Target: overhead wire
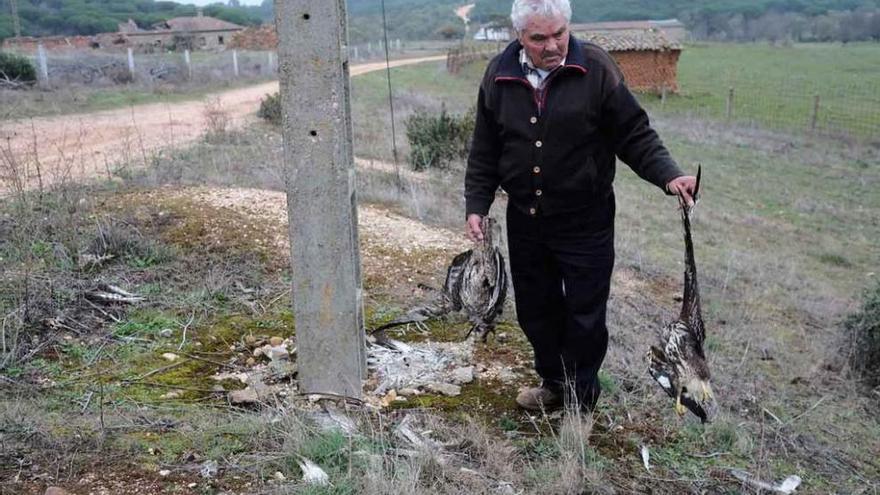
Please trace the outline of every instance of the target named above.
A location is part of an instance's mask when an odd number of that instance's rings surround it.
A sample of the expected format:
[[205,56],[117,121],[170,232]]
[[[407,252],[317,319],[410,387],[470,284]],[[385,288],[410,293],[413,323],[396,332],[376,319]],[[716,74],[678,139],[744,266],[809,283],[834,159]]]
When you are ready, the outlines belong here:
[[402,179],[400,170],[400,166],[398,158],[398,151],[396,141],[396,130],[391,73],[388,35],[385,0],[381,0],[382,18],[384,45],[386,68],[386,74],[388,90],[388,97],[390,112],[392,140],[392,150],[397,179],[398,190],[402,190]]

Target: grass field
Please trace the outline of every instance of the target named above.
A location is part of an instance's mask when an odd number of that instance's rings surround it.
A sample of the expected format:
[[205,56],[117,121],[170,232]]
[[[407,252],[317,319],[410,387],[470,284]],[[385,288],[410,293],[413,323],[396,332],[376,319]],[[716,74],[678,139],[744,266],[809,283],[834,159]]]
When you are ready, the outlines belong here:
[[[286,403],[254,410],[230,407],[204,376],[222,369],[247,370],[246,335],[290,335],[294,330],[285,292],[291,280],[283,259],[268,257],[263,240],[274,237],[267,222],[230,209],[207,207],[175,188],[192,184],[280,189],[280,135],[262,124],[121,169],[115,182],[94,189],[73,187],[24,205],[6,200],[0,213],[0,306],[4,335],[13,333],[22,303],[34,315],[59,306],[61,324],[94,323],[71,331],[35,316],[19,346],[35,355],[2,368],[0,402],[0,475],[10,478],[10,493],[43,493],[45,483],[119,477],[129,493],[192,493],[228,492],[239,493],[758,493],[730,476],[731,467],[775,483],[793,473],[804,478],[798,494],[880,493],[880,429],[877,391],[861,389],[847,373],[841,319],[857,307],[861,291],[877,281],[880,204],[880,149],[667,113],[655,113],[653,121],[675,157],[689,171],[703,164],[704,194],[693,228],[708,334],[707,347],[722,411],[714,423],[705,427],[681,421],[645,372],[643,356],[657,326],[675,317],[682,267],[682,244],[675,203],[621,165],[618,177],[617,268],[609,311],[610,348],[601,377],[604,391],[587,444],[566,440],[564,424],[525,415],[511,404],[515,387],[482,378],[464,388],[459,398],[422,395],[380,414],[352,413],[367,432],[354,437],[318,431]],[[396,187],[389,173],[360,173],[358,199],[461,231],[463,166]],[[475,65],[453,78],[440,63],[394,69],[398,143],[404,143],[404,120],[414,109],[465,111],[473,102],[482,68]],[[432,274],[437,257],[390,248],[364,254],[368,326],[387,320],[413,304],[412,287]],[[375,73],[352,80],[356,154],[370,159],[392,157],[384,73]],[[470,442],[451,464],[404,456],[388,426],[406,414],[434,414],[440,421],[422,427],[446,438],[465,438]],[[508,364],[529,384],[529,348],[509,314],[500,331],[508,335],[477,350],[482,364]],[[113,308],[114,322],[82,302],[81,292],[98,281],[117,281],[149,298],[136,309]],[[316,461],[329,472],[333,487],[297,486],[299,455]],[[78,267],[70,254],[99,245],[117,256],[100,266]],[[432,339],[457,340],[455,324],[432,324]],[[221,472],[212,479],[197,474],[209,459],[218,463]],[[645,471],[638,451],[643,444],[650,449],[652,470]],[[188,358],[176,366],[161,356],[168,351]],[[410,270],[402,276],[388,268],[397,265]],[[500,201],[493,214],[503,218]]]
[[[815,129],[826,134],[847,134],[876,141],[880,139],[880,43],[771,45],[761,44],[701,44],[687,45],[681,55],[679,66],[680,94],[668,97],[664,110],[687,112],[703,117],[722,119],[727,118],[727,101],[730,88],[734,89],[732,119],[796,131],[811,130],[817,94],[820,99]],[[656,110],[660,110],[660,103],[647,97],[643,100]]]

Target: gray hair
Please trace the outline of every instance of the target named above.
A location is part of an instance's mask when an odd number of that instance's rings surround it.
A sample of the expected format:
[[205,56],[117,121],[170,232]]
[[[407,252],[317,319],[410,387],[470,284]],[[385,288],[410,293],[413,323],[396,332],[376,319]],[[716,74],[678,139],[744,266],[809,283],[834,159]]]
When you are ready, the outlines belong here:
[[561,15],[565,17],[566,21],[570,21],[572,12],[569,0],[514,0],[511,12],[511,19],[514,29],[518,32],[522,32],[525,28],[529,17],[536,15],[540,15],[546,17],[551,17]]

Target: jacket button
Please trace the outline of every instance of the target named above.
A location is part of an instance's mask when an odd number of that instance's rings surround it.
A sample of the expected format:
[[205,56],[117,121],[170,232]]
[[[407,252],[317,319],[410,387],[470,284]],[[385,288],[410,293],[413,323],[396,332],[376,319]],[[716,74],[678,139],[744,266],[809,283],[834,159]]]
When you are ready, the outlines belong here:
[[538,120],[537,117],[533,116],[530,119],[530,123],[532,124],[536,124]]
[[539,189],[535,191],[535,195],[539,197],[542,195],[542,190]]
[[542,141],[538,140],[540,141],[536,141],[535,145],[537,148],[541,148],[543,144]]
[[535,214],[536,216],[536,208],[530,208],[529,211],[530,215],[534,216]]
[[539,174],[541,172],[541,168],[539,166],[535,166],[533,169],[533,171],[535,174]]

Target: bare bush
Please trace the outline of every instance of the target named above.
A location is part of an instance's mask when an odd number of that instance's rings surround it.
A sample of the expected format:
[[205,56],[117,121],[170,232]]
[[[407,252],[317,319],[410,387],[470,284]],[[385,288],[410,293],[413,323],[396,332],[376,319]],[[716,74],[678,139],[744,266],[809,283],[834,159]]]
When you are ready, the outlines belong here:
[[218,143],[223,141],[229,129],[230,123],[230,117],[229,113],[223,106],[222,102],[219,97],[211,97],[206,100],[204,107],[203,113],[206,129],[205,140],[211,143]]

